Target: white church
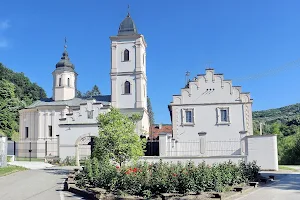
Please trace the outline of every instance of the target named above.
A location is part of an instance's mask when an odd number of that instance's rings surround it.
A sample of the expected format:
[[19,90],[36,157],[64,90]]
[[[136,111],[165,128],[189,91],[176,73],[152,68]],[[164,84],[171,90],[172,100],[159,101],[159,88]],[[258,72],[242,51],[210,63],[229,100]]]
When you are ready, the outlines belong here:
[[[137,134],[142,135],[150,131],[147,107],[146,45],[144,36],[139,34],[129,13],[119,26],[118,35],[110,37],[111,43],[111,95],[102,95],[89,98],[75,98],[77,81],[77,74],[74,66],[71,62],[66,48],[53,73],[53,93],[52,98],[44,99],[35,102],[26,108],[20,111],[20,139],[16,149],[18,157],[35,157],[40,158],[51,157],[58,157],[62,159],[75,156],[77,165],[79,165],[79,160],[91,154],[92,137],[98,135],[98,129],[97,116],[101,113],[109,112],[111,107],[119,108],[122,113],[129,115],[136,113],[141,115],[136,127]],[[242,160],[249,162],[256,160],[263,170],[278,170],[277,139],[276,135],[253,135],[252,118],[252,100],[248,92],[242,92],[241,86],[233,86],[232,81],[225,79],[223,74],[216,73],[214,69],[206,69],[205,74],[201,74],[189,81],[185,87],[181,89],[178,95],[173,95],[169,108],[172,124],[171,132],[159,131],[159,156],[145,156],[140,159],[155,162],[161,159],[168,162],[184,162],[192,160],[196,163],[200,163],[204,161],[209,164],[231,160],[236,163]]]
[[87,145],[92,138],[88,136],[96,136],[98,133],[97,116],[101,113],[109,112],[110,107],[118,108],[122,113],[130,115],[135,113],[140,115],[141,119],[137,122],[136,133],[141,134],[149,132],[149,119],[147,109],[147,87],[146,64],[146,49],[147,45],[145,41],[144,36],[138,33],[135,25],[129,13],[119,26],[118,35],[110,37],[111,43],[111,69],[110,73],[111,83],[111,95],[105,95],[95,96],[88,98],[75,98],[78,75],[75,70],[75,66],[70,60],[66,47],[66,45],[60,61],[56,64],[56,69],[52,72],[53,78],[53,93],[52,98],[42,99],[35,102],[31,105],[24,109],[19,111],[20,121],[19,131],[20,135],[20,139],[17,151],[18,156],[25,157],[31,156],[40,158],[50,156],[58,156],[63,159],[67,156],[74,156],[80,154],[79,157],[87,155],[90,147]]

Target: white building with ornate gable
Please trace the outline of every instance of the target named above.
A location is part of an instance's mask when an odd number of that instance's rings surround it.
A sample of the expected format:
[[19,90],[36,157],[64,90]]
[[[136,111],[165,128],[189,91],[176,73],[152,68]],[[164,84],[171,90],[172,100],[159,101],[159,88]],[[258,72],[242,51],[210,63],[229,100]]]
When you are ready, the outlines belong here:
[[49,156],[58,156],[63,159],[69,156],[76,156],[78,158],[89,154],[90,148],[91,136],[96,136],[98,132],[97,116],[101,113],[109,112],[111,107],[119,108],[122,113],[130,115],[135,113],[140,114],[141,118],[136,127],[136,132],[141,135],[149,131],[149,119],[147,109],[147,87],[146,64],[146,49],[147,45],[145,41],[144,36],[138,33],[134,22],[129,14],[126,17],[121,23],[119,27],[118,34],[110,37],[111,43],[111,95],[105,95],[95,96],[88,98],[75,98],[78,76],[75,70],[75,66],[71,63],[66,46],[60,61],[56,65],[56,69],[52,72],[53,78],[53,94],[51,98],[38,100],[31,105],[24,109],[19,111],[20,117],[20,140],[17,146],[17,156],[22,157],[36,157],[41,158]]
[[194,80],[188,82],[185,88],[182,88],[180,95],[173,95],[173,100],[169,106],[172,118],[173,132],[174,139],[182,141],[191,141],[199,139],[199,132],[206,132],[206,139],[212,141],[225,141],[231,139],[235,140],[240,138],[240,132],[246,132],[247,135],[253,135],[252,120],[252,100],[249,92],[242,92],[242,88],[239,86],[233,86],[231,80],[224,80],[223,74],[216,74],[214,69],[206,69],[206,73],[198,75]]
[[256,161],[259,166],[266,170],[278,170],[277,139],[276,135],[257,136],[253,135],[252,118],[252,105],[253,101],[248,92],[242,92],[241,86],[233,86],[231,80],[225,80],[223,74],[216,74],[214,69],[206,69],[206,73],[198,75],[192,80],[187,83],[185,87],[181,89],[179,95],[173,95],[172,102],[168,105],[172,123],[173,133],[160,133],[159,138],[159,158],[143,158],[146,160],[157,161],[161,159],[168,162],[186,162],[191,160],[197,164],[204,161],[208,164],[220,163],[231,160],[232,162],[237,163],[242,160],[247,162]]

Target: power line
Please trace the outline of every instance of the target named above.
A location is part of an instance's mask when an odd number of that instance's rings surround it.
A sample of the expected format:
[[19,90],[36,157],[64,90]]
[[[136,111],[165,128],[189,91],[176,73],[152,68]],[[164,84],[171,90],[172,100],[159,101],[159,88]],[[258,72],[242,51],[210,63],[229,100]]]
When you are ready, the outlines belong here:
[[[266,71],[256,74],[251,75],[249,76],[236,78],[230,79],[233,81],[245,81],[257,79],[263,78],[268,76],[272,76],[284,71],[288,69],[295,68],[300,66],[300,59],[293,61],[286,64],[282,66],[276,68],[272,68]],[[222,81],[213,81],[216,83]],[[195,78],[197,78],[196,76]]]

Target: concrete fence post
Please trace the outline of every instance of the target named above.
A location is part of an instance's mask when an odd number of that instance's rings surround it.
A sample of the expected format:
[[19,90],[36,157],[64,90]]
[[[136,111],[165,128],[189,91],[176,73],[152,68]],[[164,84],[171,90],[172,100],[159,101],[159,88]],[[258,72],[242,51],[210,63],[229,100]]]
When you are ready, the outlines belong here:
[[206,134],[208,133],[204,132],[199,132],[198,134],[200,138],[199,144],[200,146],[200,155],[204,155],[206,152]]
[[241,153],[240,151],[241,155],[245,155],[245,136],[247,135],[247,131],[241,131],[239,132],[240,134],[240,145]]
[[168,141],[167,137],[167,133],[160,133],[159,136],[159,156],[167,156],[167,139]]

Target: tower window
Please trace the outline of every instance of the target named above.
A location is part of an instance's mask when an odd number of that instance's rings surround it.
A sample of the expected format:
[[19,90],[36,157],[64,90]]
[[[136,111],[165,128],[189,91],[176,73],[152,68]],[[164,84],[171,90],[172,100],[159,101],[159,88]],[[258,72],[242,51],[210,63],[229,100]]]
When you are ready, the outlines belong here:
[[70,87],[70,78],[68,78],[67,81],[68,87]]
[[129,61],[129,50],[125,49],[124,54],[124,61]]
[[63,85],[61,84],[62,82],[61,83],[61,78],[59,78],[59,86]]
[[126,81],[124,85],[125,86],[124,90],[125,88],[125,94],[130,94],[130,82],[128,81]]
[[52,137],[53,136],[52,131],[52,126],[48,126],[49,136],[50,137]]
[[29,136],[29,128],[27,127],[25,127],[25,138],[28,138]]

